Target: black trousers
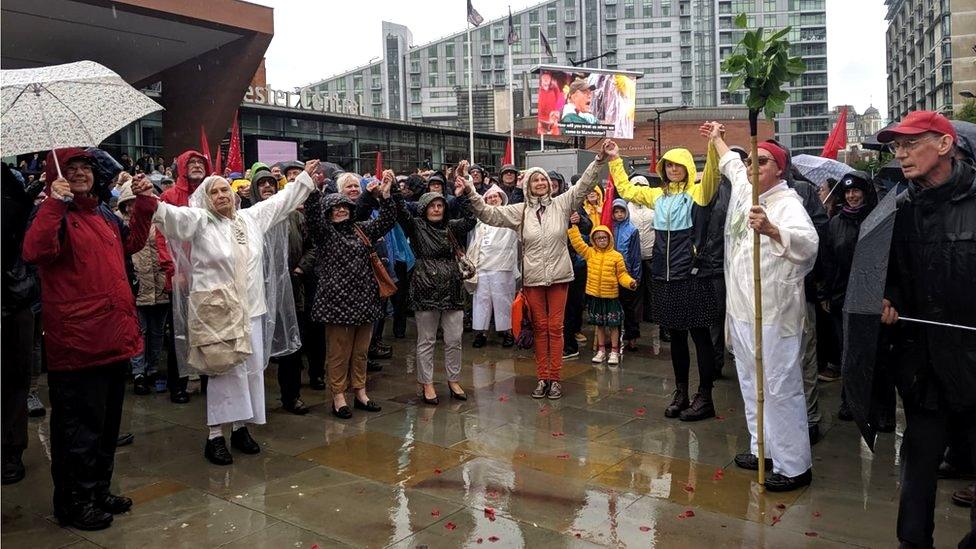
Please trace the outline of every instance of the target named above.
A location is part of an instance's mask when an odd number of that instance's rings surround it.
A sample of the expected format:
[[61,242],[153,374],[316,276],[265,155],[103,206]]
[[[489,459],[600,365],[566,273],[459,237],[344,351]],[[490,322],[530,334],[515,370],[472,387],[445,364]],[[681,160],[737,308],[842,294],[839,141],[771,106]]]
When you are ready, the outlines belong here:
[[574,280],[569,284],[564,319],[564,351],[577,352],[579,346],[574,335],[582,330],[585,301],[585,290],[587,273],[586,264],[578,265],[574,265]]
[[688,343],[689,332],[695,344],[699,374],[699,391],[710,391],[713,385],[714,375],[714,355],[711,336],[709,329],[704,327],[685,330],[670,329],[672,339],[671,343],[672,363],[676,383],[685,384],[689,383],[690,353]]
[[174,315],[172,309],[170,314],[167,319],[166,327],[164,330],[164,341],[167,357],[167,385],[170,393],[174,394],[180,391],[186,390],[188,377],[180,377],[175,342],[175,330],[173,322]]
[[657,321],[653,318],[653,295],[651,287],[652,283],[651,270],[651,259],[644,259],[642,262],[642,277],[639,282],[639,286],[638,291],[642,300],[641,311],[643,322],[654,323]]
[[720,275],[711,278],[719,314],[715,322],[709,329],[713,347],[714,355],[714,370],[716,375],[720,374],[725,365],[726,350],[725,335],[726,309],[726,289],[724,275]]
[[[922,409],[909,400],[903,400],[906,422],[901,453],[901,489],[897,522],[897,535],[899,540],[913,547],[928,548],[933,547],[934,516],[937,492],[938,468],[943,457],[950,421],[964,430],[963,435],[967,443],[970,459],[976,460],[976,413],[960,414],[951,414],[944,411],[933,411]],[[970,541],[976,541],[976,507],[972,512]]]
[[2,359],[2,384],[0,388],[2,397],[2,456],[19,455],[26,449],[28,442],[28,420],[27,399],[31,382],[31,367],[34,337],[34,315],[28,306],[1,319],[3,344],[0,348]]
[[[297,351],[277,358],[277,379],[281,393],[281,400],[283,404],[290,405],[300,398],[301,374],[303,367],[303,357],[306,353],[305,344],[310,338],[307,313],[303,311],[296,311],[302,345]],[[324,338],[324,330],[320,335]]]
[[624,315],[623,330],[623,341],[629,341],[639,339],[640,335],[640,313],[642,305],[642,298],[640,292],[640,285],[638,289],[633,291],[622,287],[619,290],[619,300],[623,310]]
[[51,371],[48,375],[51,409],[51,468],[54,487],[54,507],[57,514],[71,505],[88,501],[100,494],[108,493],[114,468],[114,460],[121,419],[126,380],[130,369],[129,360],[82,370],[65,372]]
[[398,289],[396,293],[391,297],[393,308],[393,332],[395,337],[403,337],[404,333],[405,335],[408,311],[408,299],[410,278],[412,271],[408,271],[406,263],[402,262],[396,262],[394,268],[398,281],[397,285]]

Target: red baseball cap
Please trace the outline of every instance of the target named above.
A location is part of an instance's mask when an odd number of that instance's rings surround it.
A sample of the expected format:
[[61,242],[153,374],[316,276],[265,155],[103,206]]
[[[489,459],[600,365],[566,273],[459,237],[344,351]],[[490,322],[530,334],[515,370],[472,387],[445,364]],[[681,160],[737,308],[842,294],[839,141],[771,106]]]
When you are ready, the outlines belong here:
[[878,142],[885,143],[890,142],[900,135],[916,135],[928,132],[934,132],[945,135],[950,135],[956,142],[957,134],[953,125],[944,115],[933,111],[913,111],[903,118],[899,124],[891,128],[883,130],[877,134]]

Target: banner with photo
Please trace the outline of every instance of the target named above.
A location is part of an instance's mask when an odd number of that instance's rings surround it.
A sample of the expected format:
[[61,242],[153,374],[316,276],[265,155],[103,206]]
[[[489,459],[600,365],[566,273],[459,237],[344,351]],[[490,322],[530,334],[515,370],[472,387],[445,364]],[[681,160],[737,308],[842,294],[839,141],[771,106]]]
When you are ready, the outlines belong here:
[[634,73],[595,70],[582,67],[558,67],[540,66],[537,71],[539,76],[537,111],[537,135],[590,136],[632,140],[636,106],[636,79],[638,75]]

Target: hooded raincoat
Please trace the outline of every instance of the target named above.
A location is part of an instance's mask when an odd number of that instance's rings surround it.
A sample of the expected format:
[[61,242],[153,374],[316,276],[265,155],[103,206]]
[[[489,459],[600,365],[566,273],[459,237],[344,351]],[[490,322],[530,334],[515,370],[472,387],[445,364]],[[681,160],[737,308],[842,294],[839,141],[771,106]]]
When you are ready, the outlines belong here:
[[[480,273],[489,271],[498,272],[512,272],[516,278],[520,277],[518,263],[518,234],[512,229],[491,226],[479,221],[476,225],[474,231],[469,234],[467,246],[467,256],[476,266],[476,275],[464,282],[469,292],[473,293],[478,286]],[[496,185],[491,185],[482,196],[486,198],[491,194],[500,194],[503,206],[508,204],[508,197],[501,188]]]
[[607,248],[602,250],[584,242],[577,226],[573,225],[567,233],[574,248],[587,262],[587,272],[586,295],[593,297],[607,299],[614,299],[619,297],[619,286],[628,288],[636,282],[628,273],[624,258],[614,247],[610,229],[604,225],[598,225],[590,232],[590,240],[598,232],[603,232],[611,237],[611,243]]
[[623,256],[628,273],[635,279],[640,279],[642,275],[641,258],[642,260],[641,238],[637,227],[630,221],[628,203],[622,199],[614,199],[613,208],[621,208],[627,213],[627,217],[622,221],[614,221],[613,226],[614,245],[617,251]]

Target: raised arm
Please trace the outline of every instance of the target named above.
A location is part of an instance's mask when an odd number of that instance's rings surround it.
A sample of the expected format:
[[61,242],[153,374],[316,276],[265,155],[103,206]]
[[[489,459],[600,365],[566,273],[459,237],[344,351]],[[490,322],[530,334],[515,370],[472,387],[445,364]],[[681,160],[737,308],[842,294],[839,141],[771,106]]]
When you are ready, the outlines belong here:
[[707,206],[711,201],[718,189],[721,179],[719,168],[719,157],[716,146],[714,141],[709,140],[706,157],[706,161],[700,184],[691,186],[690,193],[695,202],[700,206]]
[[485,203],[482,196],[476,193],[473,185],[468,181],[465,190],[472,212],[477,219],[488,225],[518,230],[520,226],[523,215],[523,211],[527,203],[499,206],[492,206]]
[[397,221],[396,202],[393,197],[393,180],[385,178],[381,185],[381,191],[380,208],[378,217],[365,222],[360,223],[360,226],[366,234],[369,239],[374,242],[385,235],[392,230]]
[[318,165],[317,159],[306,162],[306,168],[292,184],[286,185],[284,189],[266,200],[256,203],[246,210],[242,210],[240,214],[249,218],[256,222],[260,230],[264,232],[283,220],[301,205],[315,188],[315,184],[310,175]]
[[138,195],[133,204],[133,209],[128,228],[127,234],[123,232],[125,253],[129,255],[135,254],[144,248],[148,237],[154,213],[160,203],[156,198],[150,195]]
[[616,161],[611,161],[609,165],[610,173],[613,180],[616,194],[625,200],[651,208],[654,208],[656,201],[663,193],[661,187],[646,187],[633,185],[630,181],[623,167],[623,162],[618,160]]
[[576,252],[585,259],[588,259],[592,251],[589,245],[586,244],[583,239],[579,230],[578,226],[574,224],[568,229],[567,233],[570,242]]
[[619,158],[619,149],[614,141],[606,141],[594,161],[589,165],[581,176],[579,181],[567,191],[554,199],[554,203],[569,211],[574,211],[581,205],[590,191],[597,186],[599,179],[599,173],[602,166],[608,162],[619,162],[622,170],[622,162]]
[[152,219],[157,228],[159,233],[169,240],[189,241],[210,219],[212,215],[204,208],[174,206],[160,201]]

